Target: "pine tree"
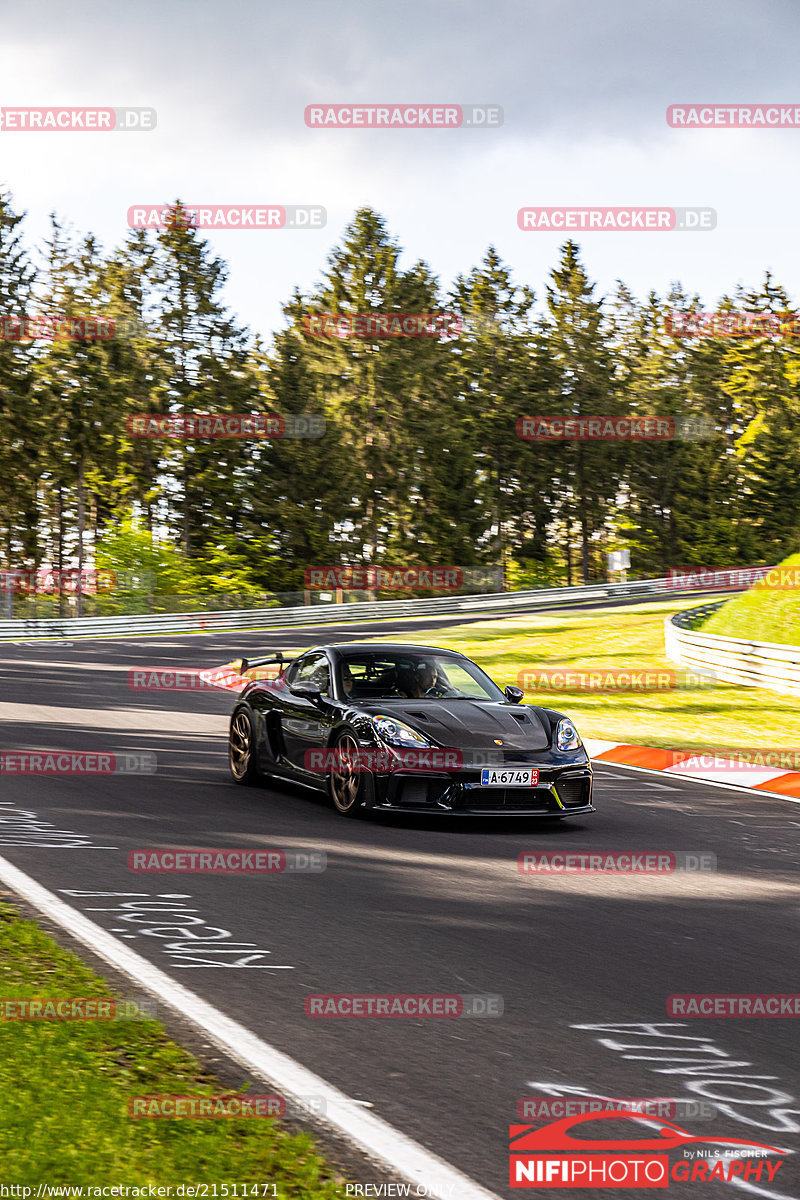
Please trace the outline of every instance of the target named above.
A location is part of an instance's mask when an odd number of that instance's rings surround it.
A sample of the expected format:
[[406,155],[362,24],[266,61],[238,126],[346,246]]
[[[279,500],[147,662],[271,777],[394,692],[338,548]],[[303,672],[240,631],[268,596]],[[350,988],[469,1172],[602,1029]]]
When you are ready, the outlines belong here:
[[[158,381],[154,395],[156,411],[179,415],[195,412],[221,414],[249,411],[254,400],[252,380],[247,371],[247,335],[228,314],[220,296],[228,271],[221,258],[213,256],[179,200],[171,207],[165,228],[157,233],[153,267],[153,317],[157,324],[160,347]],[[219,440],[207,442],[182,439],[163,444],[162,469],[173,479],[169,507],[179,522],[181,543],[187,556],[201,551],[227,528],[228,504],[227,482],[242,453],[239,445]]]
[[[14,211],[10,196],[0,193],[0,356],[0,552],[7,567],[38,565],[40,553],[36,535],[39,513],[38,484],[41,450],[45,441],[42,415],[35,396],[33,365],[37,350],[33,342],[20,340],[21,327],[14,320],[31,314],[35,274],[21,239],[22,216]],[[10,592],[0,600],[9,607],[14,594]]]
[[516,436],[519,418],[548,409],[552,396],[554,373],[543,329],[533,323],[534,293],[526,286],[517,286],[493,246],[489,248],[480,267],[457,279],[452,295],[453,306],[463,316],[464,330],[451,347],[454,373],[458,388],[458,405],[453,410],[452,450],[465,446],[474,462],[470,488],[465,499],[470,499],[472,544],[484,543],[504,582],[513,556],[543,561],[548,557],[547,536],[552,513],[552,478],[547,454]]
[[[341,529],[343,554],[368,562],[405,560],[415,550],[436,499],[427,490],[429,455],[436,454],[445,440],[438,426],[435,402],[437,372],[444,359],[437,339],[414,337],[319,337],[308,334],[308,321],[295,327],[306,334],[306,358],[323,391],[326,417],[337,444],[346,448],[340,481],[347,504]],[[305,300],[305,318],[332,312],[352,319],[356,314],[429,313],[439,310],[437,283],[421,261],[405,272],[399,265],[400,247],[389,237],[384,220],[372,209],[361,209],[344,233],[343,243],[330,254],[324,285]]]
[[[562,248],[560,264],[550,273],[552,282],[547,289],[547,305],[549,316],[548,341],[557,372],[555,414],[576,416],[621,415],[624,411],[621,395],[614,388],[612,361],[608,340],[611,332],[600,301],[594,298],[595,285],[590,283],[579,257],[579,247],[569,240]],[[581,574],[585,585],[599,566],[591,561],[592,542],[604,533],[609,509],[616,497],[627,452],[618,443],[567,441],[560,444],[545,444],[556,474],[556,511],[564,526],[569,556],[572,528],[577,525],[580,544]]]

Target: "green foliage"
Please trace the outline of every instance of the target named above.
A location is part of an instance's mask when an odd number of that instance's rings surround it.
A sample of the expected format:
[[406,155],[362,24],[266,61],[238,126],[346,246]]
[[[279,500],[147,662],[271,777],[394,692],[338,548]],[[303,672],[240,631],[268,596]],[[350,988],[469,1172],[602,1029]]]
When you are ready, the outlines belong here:
[[513,559],[509,562],[506,578],[507,590],[531,590],[564,586],[564,561],[556,552],[541,560],[526,558]]
[[96,559],[98,568],[114,571],[124,578],[131,577],[131,586],[137,590],[170,594],[193,593],[198,589],[198,566],[177,547],[169,543],[161,544],[154,541],[152,532],[143,526],[140,520],[129,516],[119,524],[106,530],[96,546]]
[[[799,349],[790,337],[686,339],[668,329],[669,312],[696,312],[701,302],[676,286],[663,298],[652,293],[640,302],[621,283],[614,297],[598,297],[574,242],[564,244],[537,309],[533,288],[514,277],[493,247],[446,292],[424,262],[407,262],[379,213],[360,208],[330,254],[322,281],[306,295],[295,291],[284,308],[286,324],[266,346],[227,312],[221,296],[228,270],[175,202],[170,226],[155,234],[136,231],[109,253],[90,235],[76,241],[54,218],[43,267],[35,277],[22,237],[22,220],[5,195],[0,197],[0,315],[108,316],[117,322],[117,336],[52,341],[0,338],[0,567],[103,565],[154,573],[157,584],[123,595],[17,602],[16,615],[125,611],[198,598],[302,592],[305,568],[329,563],[451,565],[501,570],[507,587],[605,579],[607,550],[625,544],[631,551],[631,576],[661,575],[671,567],[762,563],[793,550],[800,532]],[[177,415],[189,413],[309,415],[324,421],[324,436],[214,440],[132,437],[128,423],[135,414]],[[573,414],[650,416],[706,422],[700,433],[656,442],[528,442],[516,436],[519,417]],[[309,333],[309,316],[459,313],[462,328],[437,337],[321,337]],[[720,307],[782,314],[790,305],[786,293],[768,274],[760,288],[721,298]]]
[[784,560],[776,570],[757,582],[745,593],[731,599],[713,614],[702,626],[702,632],[743,639],[800,646],[800,557],[800,553],[795,553]]
[[137,609],[137,603],[130,596],[146,595],[152,610],[162,607],[172,610],[177,606],[165,602],[167,597],[184,597],[198,600],[213,596],[230,596],[235,602],[245,604],[249,597],[263,603],[263,589],[254,577],[254,567],[250,556],[235,548],[223,546],[209,549],[202,559],[188,557],[180,547],[168,542],[157,542],[141,520],[129,516],[103,533],[96,547],[97,570],[113,572],[117,580],[111,591],[98,597],[95,612],[109,615]]

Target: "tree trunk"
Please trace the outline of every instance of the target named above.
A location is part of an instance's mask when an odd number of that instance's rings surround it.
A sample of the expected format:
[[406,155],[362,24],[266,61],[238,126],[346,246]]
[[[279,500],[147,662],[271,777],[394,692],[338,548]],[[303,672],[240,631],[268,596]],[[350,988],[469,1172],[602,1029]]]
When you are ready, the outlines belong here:
[[567,517],[565,526],[566,530],[565,537],[565,550],[567,574],[567,586],[572,587],[572,564],[571,541],[571,523],[569,517]]
[[77,495],[78,501],[78,567],[76,588],[77,606],[77,615],[80,619],[83,615],[83,594],[82,579],[84,560],[85,503],[84,490],[84,454],[82,450],[79,462]]
[[583,584],[589,585],[589,535],[585,476],[584,469],[583,446],[579,441],[577,448],[577,479],[579,503],[579,514],[581,534],[581,565]]
[[64,546],[65,529],[64,522],[63,497],[63,486],[60,481],[57,488],[58,538],[57,543],[57,573],[56,578],[58,582],[58,617],[64,617],[64,599],[62,583],[63,578]]

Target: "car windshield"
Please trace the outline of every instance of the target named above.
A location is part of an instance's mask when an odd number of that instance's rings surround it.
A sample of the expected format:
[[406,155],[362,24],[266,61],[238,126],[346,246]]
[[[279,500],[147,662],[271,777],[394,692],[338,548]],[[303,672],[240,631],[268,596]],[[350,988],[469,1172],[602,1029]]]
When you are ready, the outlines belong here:
[[504,700],[503,693],[480,668],[465,658],[422,652],[354,652],[342,655],[339,665],[339,680],[340,694],[347,699],[363,700],[422,699],[441,699]]

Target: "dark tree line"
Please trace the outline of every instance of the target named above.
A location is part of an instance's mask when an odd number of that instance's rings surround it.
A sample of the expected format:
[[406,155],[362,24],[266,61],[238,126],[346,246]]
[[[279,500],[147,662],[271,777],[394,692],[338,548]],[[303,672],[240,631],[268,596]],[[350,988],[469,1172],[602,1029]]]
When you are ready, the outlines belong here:
[[[179,219],[159,233],[132,232],[122,247],[106,253],[92,236],[71,240],[54,219],[47,246],[34,260],[10,197],[0,200],[0,567],[91,565],[157,568],[159,590],[240,591],[298,591],[306,568],[317,564],[406,563],[501,567],[508,587],[605,579],[607,551],[629,547],[632,575],[659,575],[676,566],[775,562],[798,546],[800,480],[798,438],[800,355],[793,337],[685,338],[670,332],[669,313],[702,310],[700,298],[680,290],[638,301],[622,284],[611,297],[597,296],[574,243],[567,242],[541,293],[516,281],[493,248],[447,290],[422,260],[406,266],[380,215],[360,209],[329,258],[321,286],[287,301],[284,327],[266,342],[232,320],[220,298],[228,270],[189,221]],[[256,440],[153,440],[128,436],[126,421],[135,413],[184,414],[193,412],[315,414],[326,422],[324,437]],[[518,417],[534,415],[654,414],[703,428],[703,435],[660,441],[527,442],[516,435]],[[461,326],[441,338],[310,337],[305,318],[314,313],[424,313],[460,313]],[[106,315],[117,323],[114,337],[32,338],[15,333],[14,317],[35,312],[63,318]],[[787,294],[768,275],[760,288],[727,295],[709,307],[778,314],[792,308]]]

